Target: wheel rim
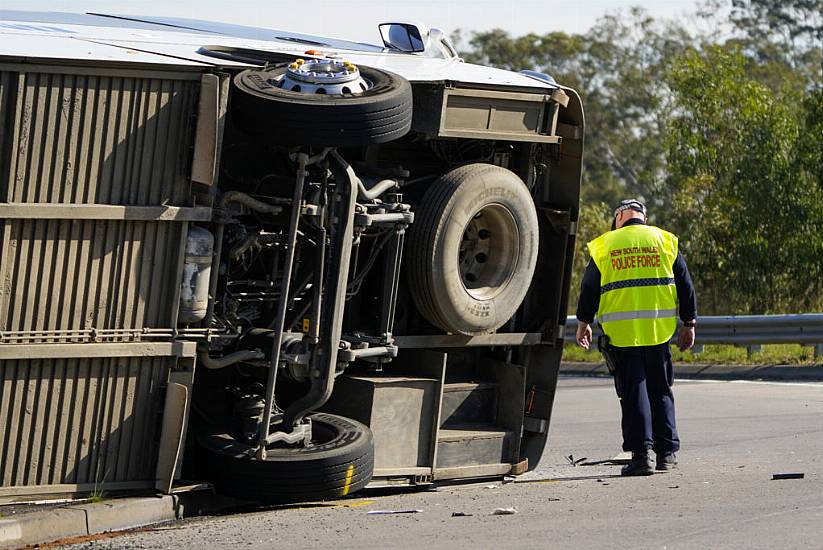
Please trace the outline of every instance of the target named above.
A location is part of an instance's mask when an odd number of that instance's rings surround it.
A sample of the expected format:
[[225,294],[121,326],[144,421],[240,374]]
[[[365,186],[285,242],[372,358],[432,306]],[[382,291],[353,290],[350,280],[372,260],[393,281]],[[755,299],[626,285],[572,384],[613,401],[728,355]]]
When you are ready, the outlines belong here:
[[473,216],[464,229],[458,256],[460,278],[466,291],[477,300],[490,300],[500,293],[514,274],[520,251],[519,243],[520,233],[513,215],[505,206],[498,204],[489,204],[477,211]]
[[301,58],[290,64],[282,76],[271,83],[282,89],[295,92],[311,94],[329,95],[360,94],[370,89],[373,85],[362,76],[358,68],[350,62],[324,59],[306,61]]
[[313,449],[315,450],[324,448],[335,443],[340,437],[340,431],[334,426],[322,421],[316,421],[312,423],[312,434],[311,441],[306,445],[298,443],[292,444],[281,442],[276,442],[266,446],[266,450],[278,454],[293,454],[302,453]]

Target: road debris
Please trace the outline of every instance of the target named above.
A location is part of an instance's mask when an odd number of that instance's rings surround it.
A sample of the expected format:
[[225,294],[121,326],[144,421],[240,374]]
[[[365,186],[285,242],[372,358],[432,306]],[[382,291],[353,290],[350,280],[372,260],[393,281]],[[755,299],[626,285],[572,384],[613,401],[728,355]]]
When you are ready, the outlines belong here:
[[451,515],[451,517],[471,517],[474,515],[462,512],[453,512]]
[[576,466],[586,461],[588,457],[585,457],[577,459],[574,458],[573,454],[569,454],[566,458],[568,461],[572,466]]
[[623,465],[628,464],[631,460],[631,452],[622,452],[610,459],[586,461],[588,459],[581,459],[580,461],[576,461],[577,465],[584,466],[616,465]]
[[778,473],[773,475],[772,480],[800,479],[804,479],[805,475],[804,473]]
[[631,462],[632,456],[631,452],[624,451],[619,453],[609,460],[614,464],[627,464]]
[[491,515],[512,515],[517,513],[518,512],[516,508],[517,507],[505,507],[503,508],[497,508],[493,511]]
[[406,514],[421,513],[424,511],[419,509],[409,509],[407,510],[374,510],[366,512],[369,515],[383,515]]

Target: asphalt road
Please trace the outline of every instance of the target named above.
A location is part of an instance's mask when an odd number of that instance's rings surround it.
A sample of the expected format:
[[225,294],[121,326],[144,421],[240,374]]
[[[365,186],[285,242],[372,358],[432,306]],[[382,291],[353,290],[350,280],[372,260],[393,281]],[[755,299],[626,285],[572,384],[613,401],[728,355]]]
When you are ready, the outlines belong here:
[[[72,548],[330,548],[545,548],[823,548],[823,384],[682,381],[675,386],[682,447],[679,470],[643,478],[619,478],[619,466],[570,466],[567,455],[594,461],[609,459],[619,451],[619,408],[609,379],[568,378],[561,381],[547,450],[536,470],[512,484],[481,484],[445,487],[436,492],[360,496],[333,506],[278,509],[232,516],[188,520],[153,530],[88,543]],[[368,510],[401,510],[420,509],[416,514],[367,515]],[[772,473],[804,472],[805,479],[772,480]],[[498,507],[517,507],[514,515],[490,515]],[[456,511],[470,516],[451,517]]]

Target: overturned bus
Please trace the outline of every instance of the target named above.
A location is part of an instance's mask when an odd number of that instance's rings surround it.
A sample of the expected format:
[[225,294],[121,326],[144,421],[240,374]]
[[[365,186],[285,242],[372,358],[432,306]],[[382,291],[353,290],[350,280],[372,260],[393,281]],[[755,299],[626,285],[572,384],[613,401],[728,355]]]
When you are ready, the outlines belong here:
[[584,123],[579,95],[537,72],[515,73],[463,63],[441,32],[398,22],[382,26],[384,44],[375,46],[273,30],[172,18],[0,11],[0,501],[152,489],[169,493],[193,480],[212,482],[219,492],[267,502],[325,499],[350,494],[370,484],[429,484],[440,480],[516,475],[537,464],[546,443],[562,347],[578,208]]

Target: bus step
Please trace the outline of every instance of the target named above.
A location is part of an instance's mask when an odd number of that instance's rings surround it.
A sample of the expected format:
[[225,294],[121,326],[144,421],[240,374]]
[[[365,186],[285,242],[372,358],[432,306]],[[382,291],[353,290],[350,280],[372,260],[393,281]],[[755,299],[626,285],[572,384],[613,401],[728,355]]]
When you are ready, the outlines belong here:
[[456,383],[446,383],[443,388],[443,393],[441,413],[441,427],[448,427],[459,424],[478,423],[493,424],[496,419],[497,397],[497,384],[485,382],[458,382]]
[[486,424],[463,424],[439,429],[437,448],[437,467],[441,468],[479,464],[493,464],[510,462],[510,451],[513,441],[513,432],[494,426]]

